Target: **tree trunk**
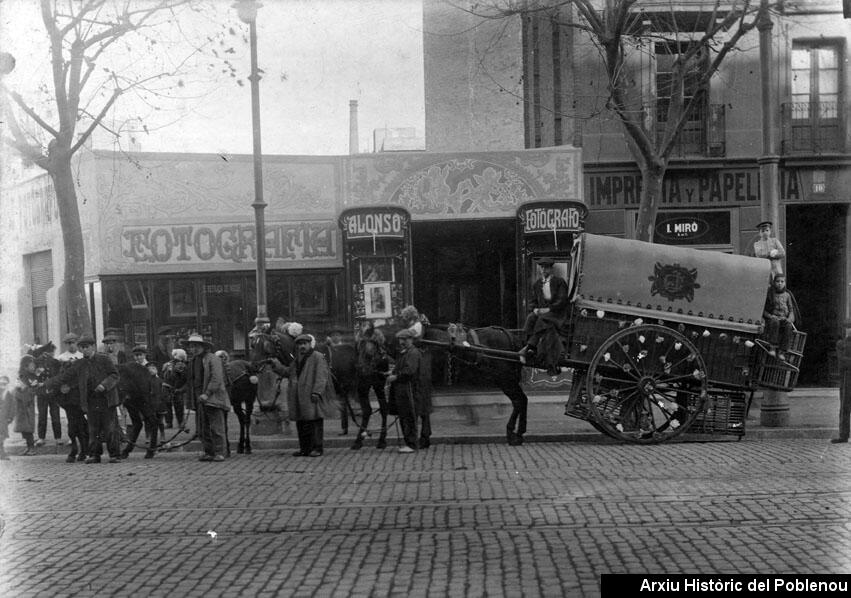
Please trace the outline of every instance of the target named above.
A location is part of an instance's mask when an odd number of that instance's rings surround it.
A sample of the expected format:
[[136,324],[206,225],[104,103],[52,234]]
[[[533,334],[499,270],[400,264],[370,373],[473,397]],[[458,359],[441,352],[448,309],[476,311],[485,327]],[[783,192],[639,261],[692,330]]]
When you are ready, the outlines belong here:
[[89,333],[93,334],[91,319],[86,298],[84,281],[85,271],[85,256],[81,222],[71,163],[71,154],[67,151],[51,149],[49,172],[55,188],[64,245],[64,287],[66,303],[65,317],[70,331],[78,334]]
[[648,242],[653,242],[656,216],[663,197],[663,183],[665,171],[665,166],[649,166],[642,169],[642,192],[636,228],[636,239]]

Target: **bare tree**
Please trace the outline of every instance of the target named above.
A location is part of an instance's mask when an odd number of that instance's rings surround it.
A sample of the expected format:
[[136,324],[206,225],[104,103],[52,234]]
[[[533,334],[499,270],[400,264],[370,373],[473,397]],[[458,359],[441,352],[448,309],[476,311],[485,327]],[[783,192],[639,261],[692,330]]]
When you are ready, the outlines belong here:
[[[656,215],[663,196],[663,182],[670,158],[690,114],[695,110],[725,58],[737,49],[743,37],[767,17],[770,7],[768,0],[708,0],[699,4],[660,0],[653,2],[637,0],[483,0],[462,9],[485,19],[501,19],[514,16],[548,16],[561,26],[581,30],[598,50],[607,81],[606,107],[621,123],[631,152],[643,176],[636,234],[638,239],[652,242]],[[635,69],[641,55],[654,52],[658,44],[667,46],[673,59],[668,85],[651,97],[636,82],[640,79]],[[664,122],[664,131],[657,131],[656,122]],[[658,96],[664,96],[664,102],[659,102]]]
[[[98,127],[108,129],[105,119],[120,98],[133,90],[142,101],[155,102],[185,85],[181,75],[192,57],[221,38],[221,31],[208,35],[200,45],[187,39],[181,40],[181,56],[168,56],[155,72],[140,72],[142,55],[157,52],[157,39],[152,34],[161,26],[178,23],[180,10],[200,10],[189,0],[40,0],[40,16],[46,33],[50,64],[50,81],[39,84],[39,90],[49,102],[27,101],[20,92],[10,88],[0,78],[0,98],[4,103],[7,126],[3,141],[15,150],[27,161],[44,169],[50,177],[55,189],[64,246],[64,285],[67,321],[71,330],[91,331],[91,320],[84,292],[85,253],[72,160]],[[86,123],[82,131],[76,130],[81,123]]]

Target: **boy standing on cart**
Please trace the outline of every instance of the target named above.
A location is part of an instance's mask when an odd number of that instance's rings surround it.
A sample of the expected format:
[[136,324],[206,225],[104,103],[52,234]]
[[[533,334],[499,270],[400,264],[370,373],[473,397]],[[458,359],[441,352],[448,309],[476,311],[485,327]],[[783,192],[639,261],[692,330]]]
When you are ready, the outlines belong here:
[[[562,278],[553,274],[554,259],[543,257],[537,260],[541,276],[533,285],[530,304],[532,310],[527,317],[524,327],[525,345],[519,352],[522,358],[532,357],[539,352],[539,344],[543,343],[541,353],[545,367],[550,375],[557,375],[560,371],[558,364],[561,345],[558,329],[563,325],[566,316],[569,300],[569,292],[567,282]],[[551,335],[546,333],[552,329]]]

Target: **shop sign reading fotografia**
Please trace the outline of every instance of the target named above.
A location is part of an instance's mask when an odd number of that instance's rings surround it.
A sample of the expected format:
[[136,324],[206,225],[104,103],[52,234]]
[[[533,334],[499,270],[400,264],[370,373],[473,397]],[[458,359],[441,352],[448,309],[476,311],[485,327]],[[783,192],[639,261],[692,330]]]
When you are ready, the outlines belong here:
[[[209,224],[154,227],[141,227],[125,226],[122,231],[122,255],[136,262],[167,264],[201,263],[205,264],[255,262],[255,228],[253,224]],[[266,224],[265,246],[267,259],[288,261],[335,258],[337,254],[336,227],[333,222],[300,222],[270,223]]]
[[405,238],[407,225],[409,221],[408,213],[404,210],[390,207],[380,208],[359,208],[346,211],[340,218],[340,225],[345,234],[347,240],[381,238],[390,238],[401,239]]

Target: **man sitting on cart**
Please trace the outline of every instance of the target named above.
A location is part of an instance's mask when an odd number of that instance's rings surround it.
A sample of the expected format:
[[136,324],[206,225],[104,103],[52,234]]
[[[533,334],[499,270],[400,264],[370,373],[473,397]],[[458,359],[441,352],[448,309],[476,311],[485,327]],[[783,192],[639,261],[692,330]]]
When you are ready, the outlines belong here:
[[[567,283],[564,279],[553,274],[554,259],[547,257],[542,257],[537,260],[541,276],[532,286],[531,309],[524,326],[525,345],[519,352],[524,361],[529,356],[536,362],[542,362],[550,375],[556,375],[560,372],[559,361],[561,350],[561,339],[558,331],[565,321],[569,302],[569,291]],[[538,360],[533,356],[540,354]]]

